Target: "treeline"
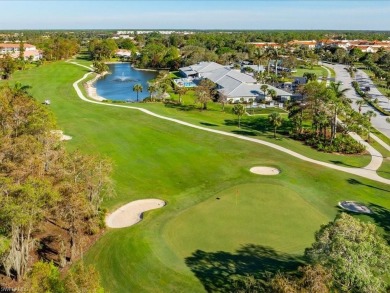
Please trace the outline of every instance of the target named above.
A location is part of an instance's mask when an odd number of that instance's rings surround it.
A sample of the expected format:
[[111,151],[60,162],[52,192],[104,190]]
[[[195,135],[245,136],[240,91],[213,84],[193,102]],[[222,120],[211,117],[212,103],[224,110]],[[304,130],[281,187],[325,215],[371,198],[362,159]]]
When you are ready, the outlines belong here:
[[[3,86],[0,90],[0,220],[2,224],[0,231],[0,266],[7,276],[20,280],[26,278],[35,258],[54,262],[59,268],[74,262],[83,250],[90,236],[98,233],[104,226],[104,213],[101,209],[101,202],[113,193],[112,184],[110,179],[111,165],[109,161],[77,151],[71,153],[65,150],[58,135],[52,131],[57,128],[53,116],[44,105],[37,103],[27,92],[28,88],[17,83],[14,87]],[[39,250],[42,245],[53,252],[51,257]],[[60,230],[53,235],[53,230],[47,229],[50,225]],[[46,239],[51,239],[49,244],[42,240],[44,234]]]
[[54,37],[41,39],[35,43],[34,43],[39,49],[43,51],[43,59],[48,61],[61,60],[70,58],[78,53],[80,49],[80,45],[79,41],[75,38],[71,37],[66,37],[56,36]]

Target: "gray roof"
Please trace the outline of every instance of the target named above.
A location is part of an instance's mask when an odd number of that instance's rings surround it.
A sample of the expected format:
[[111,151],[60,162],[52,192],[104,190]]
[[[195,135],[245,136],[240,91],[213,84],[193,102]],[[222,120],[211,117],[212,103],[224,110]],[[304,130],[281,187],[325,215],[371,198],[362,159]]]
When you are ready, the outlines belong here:
[[208,72],[219,69],[223,68],[224,66],[214,62],[201,62],[199,63],[192,68],[200,73],[207,72]]
[[218,81],[218,85],[220,85],[223,89],[224,93],[228,95],[231,92],[241,84],[243,83],[236,79],[235,79],[230,76],[226,75]]
[[247,74],[241,73],[240,71],[236,70],[232,70],[226,75],[228,75],[233,78],[240,81],[240,82],[249,83],[256,83],[256,79],[255,79],[251,76]]
[[[190,66],[181,68],[179,69],[187,74],[192,74],[199,73],[200,76],[208,79],[219,85],[219,91],[230,97],[256,97],[264,94],[260,89],[261,85],[256,83],[256,79],[249,75],[241,72],[238,70],[234,70],[229,67],[220,65],[220,64],[213,62],[202,62]],[[274,89],[278,96],[291,96],[291,94],[280,89],[268,85],[268,89]]]
[[215,83],[223,77],[232,69],[229,68],[224,67],[208,72],[202,73],[202,77],[206,78],[214,82]]
[[217,63],[213,62],[199,62],[199,63],[185,67],[179,68],[179,70],[184,71],[195,71],[199,73],[212,71],[218,69],[223,68],[223,66]]
[[[254,97],[263,96],[264,94],[262,90],[260,89],[261,85],[262,84],[249,84],[241,83],[236,87],[229,90],[229,88],[225,88],[218,90],[221,92],[232,98],[245,97]],[[268,89],[272,89],[276,91],[277,96],[291,96],[292,94],[282,90],[269,85],[268,84]]]

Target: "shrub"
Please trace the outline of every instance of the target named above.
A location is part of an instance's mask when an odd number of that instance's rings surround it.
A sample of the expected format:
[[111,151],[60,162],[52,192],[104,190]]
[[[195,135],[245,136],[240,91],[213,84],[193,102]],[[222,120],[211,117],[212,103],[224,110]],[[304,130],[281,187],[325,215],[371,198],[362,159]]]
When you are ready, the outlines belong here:
[[327,139],[323,137],[317,137],[311,133],[301,134],[301,135],[297,137],[304,141],[306,145],[308,145],[320,151],[329,153],[334,152],[345,154],[358,154],[364,152],[365,148],[362,144],[356,141],[351,137],[349,135],[345,134],[340,135],[335,138],[332,143]]

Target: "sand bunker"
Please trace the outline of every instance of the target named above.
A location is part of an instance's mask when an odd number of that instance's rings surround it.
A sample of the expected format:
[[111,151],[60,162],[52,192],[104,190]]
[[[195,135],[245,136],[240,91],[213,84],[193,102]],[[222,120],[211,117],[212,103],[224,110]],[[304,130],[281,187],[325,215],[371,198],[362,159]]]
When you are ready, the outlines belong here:
[[158,199],[144,199],[140,200],[137,200],[129,203],[121,207],[106,217],[106,225],[111,228],[122,228],[131,226],[137,223],[142,220],[142,216],[143,212],[163,207],[166,203],[162,200]]
[[52,130],[51,133],[57,135],[59,138],[59,140],[64,141],[71,140],[72,138],[72,137],[68,135],[64,135],[62,130]]
[[371,211],[369,208],[362,204],[354,201],[343,201],[338,203],[338,205],[342,208],[349,211],[359,213],[364,213],[368,214],[372,212]]
[[280,170],[276,168],[270,167],[259,166],[257,167],[252,167],[249,171],[255,174],[262,175],[276,175],[280,173]]

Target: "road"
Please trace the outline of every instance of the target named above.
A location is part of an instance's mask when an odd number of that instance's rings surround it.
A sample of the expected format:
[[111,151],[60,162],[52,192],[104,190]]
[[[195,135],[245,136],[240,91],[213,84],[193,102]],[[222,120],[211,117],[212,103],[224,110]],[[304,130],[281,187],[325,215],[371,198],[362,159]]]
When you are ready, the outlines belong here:
[[[352,108],[358,111],[358,106],[355,101],[363,99],[356,94],[352,86],[352,82],[353,80],[345,69],[348,66],[339,64],[331,65],[333,64],[324,64],[327,66],[335,70],[336,76],[336,82],[340,81],[343,83],[342,88],[349,88],[350,90],[346,92],[346,96],[354,102],[351,104]],[[360,84],[361,87],[370,86],[370,95],[374,98],[372,99],[378,98],[379,104],[382,108],[390,110],[390,107],[388,99],[382,95],[364,71],[358,70],[355,76],[356,81]],[[375,112],[377,116],[372,118],[371,121],[373,126],[388,137],[390,138],[390,123],[386,122],[387,117],[372,107],[368,105],[364,105],[362,108],[362,113],[365,113],[366,111],[371,110]]]

